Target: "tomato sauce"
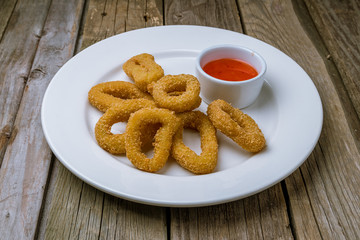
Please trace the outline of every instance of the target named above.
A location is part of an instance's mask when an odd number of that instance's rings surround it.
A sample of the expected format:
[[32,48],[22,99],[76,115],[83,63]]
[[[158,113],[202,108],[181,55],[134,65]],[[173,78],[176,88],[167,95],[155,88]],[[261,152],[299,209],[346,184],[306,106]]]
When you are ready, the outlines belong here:
[[250,79],[256,77],[258,73],[251,65],[243,61],[237,59],[223,58],[225,59],[220,59],[212,61],[206,64],[203,69],[206,73],[215,78],[227,81],[242,81]]

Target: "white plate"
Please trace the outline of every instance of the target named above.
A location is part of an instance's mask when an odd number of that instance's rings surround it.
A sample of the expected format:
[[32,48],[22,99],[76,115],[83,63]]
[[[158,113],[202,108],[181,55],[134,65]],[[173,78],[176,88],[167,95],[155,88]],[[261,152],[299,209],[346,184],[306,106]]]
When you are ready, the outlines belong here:
[[[199,26],[165,26],[141,29],[120,34],[97,43],[76,55],[61,68],[50,83],[44,97],[42,108],[42,124],[46,139],[57,158],[74,174],[89,184],[107,193],[129,200],[152,205],[183,207],[211,205],[236,200],[259,192],[275,184],[285,178],[300,166],[312,151],[318,140],[322,126],[322,107],[319,95],[312,81],[299,65],[282,52],[263,42],[245,35],[226,30]],[[164,69],[166,74],[195,73],[195,58],[201,49],[218,44],[236,44],[251,48],[263,56],[267,63],[266,83],[258,100],[244,111],[254,118],[262,130],[267,140],[267,148],[257,154],[248,154],[218,131],[219,149],[218,165],[214,173],[205,175],[195,176],[183,169],[170,159],[164,168],[156,174],[148,173],[135,169],[125,156],[118,157],[107,153],[98,146],[94,137],[94,126],[101,113],[88,104],[87,95],[89,89],[97,83],[116,80],[130,81],[122,70],[122,64],[131,57],[137,54],[145,52],[155,55],[156,60]],[[200,148],[198,133],[187,132],[184,142],[198,153]],[[207,105],[203,102],[199,109],[206,112]],[[113,131],[123,129],[124,125],[118,124]]]

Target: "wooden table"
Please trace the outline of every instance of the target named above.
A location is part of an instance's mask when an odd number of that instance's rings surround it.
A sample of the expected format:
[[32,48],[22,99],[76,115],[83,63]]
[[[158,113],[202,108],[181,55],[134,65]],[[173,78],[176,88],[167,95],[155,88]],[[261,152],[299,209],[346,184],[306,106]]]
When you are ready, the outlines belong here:
[[[207,1],[195,0],[191,1],[151,0],[146,1],[84,0],[56,1],[46,0],[0,0],[0,216],[0,239],[193,239],[360,239],[360,120],[360,1],[303,0],[283,1],[251,1],[241,0]],[[62,166],[49,149],[41,128],[40,113],[41,104],[45,90],[54,75],[63,64],[79,51],[103,39],[122,32],[140,28],[173,24],[188,24],[218,27],[244,33],[271,44],[293,58],[310,76],[318,89],[323,103],[324,117],[322,134],[313,152],[302,166],[282,182],[260,193],[242,200],[214,206],[197,208],[170,208],[149,206],[131,202],[108,195],[84,183]]]

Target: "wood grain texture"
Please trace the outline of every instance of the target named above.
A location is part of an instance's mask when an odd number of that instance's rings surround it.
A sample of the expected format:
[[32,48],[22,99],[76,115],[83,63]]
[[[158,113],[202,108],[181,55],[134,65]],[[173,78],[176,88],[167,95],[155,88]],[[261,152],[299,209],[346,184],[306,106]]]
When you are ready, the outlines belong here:
[[45,20],[49,4],[49,0],[43,0],[41,1],[19,1],[10,18],[1,40],[0,47],[0,112],[2,113],[0,116],[0,166],[2,161],[6,147],[12,131],[15,118],[30,69],[41,33],[42,28]]
[[0,43],[2,38],[2,37],[5,30],[8,25],[11,15],[15,7],[17,1],[15,0],[0,0],[0,7],[1,5],[0,12]]
[[[49,10],[48,1],[39,6],[26,0],[26,4],[19,4],[13,16],[24,20],[15,22],[12,26],[19,35],[18,37],[40,39],[38,46],[29,42],[22,42],[28,45],[25,49],[34,47],[35,60],[21,55],[32,54],[29,50],[23,53],[19,52],[18,59],[24,58],[20,63],[31,66],[31,70],[27,80],[23,93],[19,93],[21,98],[21,102],[17,112],[16,118],[0,172],[0,232],[5,233],[0,238],[7,239],[33,239],[34,237],[40,212],[52,154],[42,133],[40,116],[42,97],[52,77],[60,67],[71,56],[75,43],[75,35],[78,24],[78,17],[81,13],[81,4],[64,4],[54,1]],[[29,17],[36,16],[40,19],[33,19],[39,21],[38,25],[30,26],[26,26]],[[13,69],[8,69],[8,73],[19,71],[16,66],[10,65]],[[14,44],[5,41],[1,44],[7,43],[10,48]],[[11,79],[13,84],[20,81]],[[26,32],[20,34],[20,29]],[[38,35],[33,36],[35,30]],[[23,48],[16,43],[16,47]],[[43,29],[44,21],[46,17],[46,21]],[[22,78],[21,84],[25,84]],[[12,88],[10,92],[16,92]],[[20,92],[22,87],[18,86]],[[37,26],[40,29],[33,29]],[[29,30],[23,29],[29,27]]]
[[106,194],[104,199],[101,231],[98,239],[167,239],[167,230],[165,208],[155,207],[131,202],[114,197]]
[[105,1],[95,1],[89,1],[88,9],[84,26],[84,31],[81,40],[81,50],[99,41],[116,34],[135,29],[150,26],[157,26],[162,25],[163,21],[162,12],[162,2],[158,0],[144,1],[109,0]]
[[[323,58],[329,74],[337,91],[343,107],[345,112],[346,120],[348,121],[351,132],[355,141],[357,145],[358,149],[360,149],[360,122],[358,113],[348,92],[349,86],[345,86],[347,81],[344,81],[340,73],[339,74],[339,69],[333,60],[332,54],[330,53],[328,48],[325,43],[324,38],[321,34],[322,31],[319,31],[306,5],[303,0],[293,0],[294,10],[295,10],[299,20],[320,54]],[[356,18],[356,11],[351,14]],[[331,24],[325,27],[333,27]],[[349,35],[350,38],[355,36]],[[335,49],[331,50],[334,51]]]
[[186,1],[173,1],[164,1],[166,18],[164,23],[167,25],[179,24],[184,25],[199,25],[222,28],[239,32],[242,32],[241,24],[240,19],[239,12],[235,1],[227,0],[223,1],[219,0],[214,0],[206,1],[202,0]]
[[[359,152],[349,126],[346,120],[345,111],[342,105],[341,99],[335,87],[324,62],[325,56],[321,56],[317,49],[302,27],[295,14],[291,3],[278,1],[266,2],[239,1],[247,33],[276,46],[290,56],[301,65],[314,81],[323,102],[324,122],[321,138],[313,153],[301,168],[302,178],[297,173],[286,179],[286,185],[288,190],[293,223],[297,238],[316,238],[320,236],[325,239],[335,238],[359,239],[359,201],[357,187],[360,183],[359,167]],[[309,224],[316,227],[308,228]],[[301,193],[296,189],[302,189]],[[310,211],[314,212],[311,217]]]
[[[166,239],[167,235],[166,216],[166,209],[143,205],[112,197],[92,187],[81,181],[67,170],[57,160],[52,175],[52,181],[49,186],[50,190],[45,202],[43,219],[39,232],[39,239],[69,238],[74,239]],[[129,29],[162,24],[162,4],[158,1],[89,1],[80,41],[81,45],[80,50],[96,42]],[[137,19],[137,21],[133,20],[129,23],[129,19]],[[141,18],[137,15],[141,13]]]
[[[360,70],[360,24],[360,2],[351,0],[341,1],[334,1],[328,0],[324,1],[312,0],[305,0],[306,5],[315,23],[330,54],[328,58],[332,58],[338,68],[347,90],[350,97],[357,112],[358,118],[360,120],[360,96],[359,98],[360,88],[359,76]],[[356,131],[360,131],[360,129],[355,129]]]
[[93,0],[88,2],[88,7],[85,18],[85,22],[83,28],[83,32],[80,40],[81,42],[81,49],[84,49],[89,46],[99,41],[111,36],[125,31],[125,23],[127,12],[128,5],[128,1],[120,0],[109,0],[105,1],[97,0]]
[[[40,232],[38,239],[70,239],[70,236],[78,233],[80,229],[74,229],[73,227],[75,224],[78,213],[78,208],[81,197],[81,192],[83,185],[82,181],[76,177],[62,166],[59,162],[55,162],[58,166],[54,168],[53,174],[54,173],[57,175],[55,180],[62,179],[62,185],[57,185],[52,195],[51,202],[47,201],[50,205],[50,211],[44,211],[44,214],[49,214],[43,216],[43,221],[42,225],[45,224],[45,231],[43,236],[43,231]],[[49,188],[53,188],[54,183],[49,186]]]
[[171,239],[264,239],[293,239],[287,215],[287,211],[284,203],[285,201],[282,192],[280,184],[278,184],[273,187],[257,195],[238,201],[209,207],[195,208],[186,208],[182,209],[176,208],[171,208]]
[[[27,187],[23,179],[32,176],[23,161],[26,151],[21,158],[12,158],[14,152],[11,148],[7,150],[8,142],[11,146],[16,139],[17,134],[21,134],[17,128],[13,131],[13,126],[25,84],[37,46],[38,40],[37,34],[39,34],[43,26],[47,12],[48,1],[38,1],[43,10],[36,9],[34,1],[19,1],[11,17],[7,28],[3,35],[0,47],[0,111],[2,114],[0,116],[0,162],[1,166],[0,173],[0,232],[3,233],[1,237],[7,239],[14,234],[20,238],[28,239],[34,231],[33,217],[31,209],[33,208],[29,201],[32,197],[36,197],[36,191],[41,192],[41,184],[33,193],[31,187]],[[27,141],[22,138],[22,142]]]
[[128,11],[126,21],[126,31],[128,31],[140,28],[155,26],[163,25],[162,6],[162,1],[158,0],[153,0],[149,1],[145,0],[141,0],[139,1],[129,1]]
[[297,170],[296,172],[289,176],[286,180],[286,185],[287,191],[290,197],[289,205],[290,213],[291,211],[290,217],[293,224],[294,235],[299,239],[321,239],[321,234],[315,218],[314,214],[304,181],[303,180],[301,171]]

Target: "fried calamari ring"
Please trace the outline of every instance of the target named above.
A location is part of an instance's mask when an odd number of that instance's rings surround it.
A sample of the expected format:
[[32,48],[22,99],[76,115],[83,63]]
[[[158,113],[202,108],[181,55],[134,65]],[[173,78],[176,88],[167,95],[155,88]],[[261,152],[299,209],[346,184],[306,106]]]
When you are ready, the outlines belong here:
[[88,94],[88,98],[91,105],[92,105],[101,111],[104,112],[114,104],[121,104],[126,105],[132,102],[136,104],[150,106],[156,106],[152,99],[151,95],[143,92],[137,87],[133,83],[122,81],[112,81],[110,82],[106,82],[98,84],[91,88]]
[[[129,118],[131,113],[133,113],[144,107],[153,107],[145,102],[143,105],[136,102],[130,102],[125,105],[120,104],[116,104],[109,108],[97,122],[95,128],[95,137],[100,147],[102,148],[110,153],[117,155],[125,153],[125,133],[119,134],[113,134],[111,131],[112,126],[116,123],[122,122],[126,122]],[[147,143],[151,141],[155,131],[150,127],[146,127],[143,132],[143,142]]]
[[147,86],[151,83],[158,80],[164,76],[164,71],[161,66],[156,63],[153,56],[147,53],[143,53],[135,56],[130,59],[124,63],[123,68],[124,72],[129,76],[142,91],[147,92]]
[[[127,158],[131,161],[134,166],[141,170],[149,172],[155,172],[159,170],[164,166],[168,159],[171,149],[173,137],[176,132],[179,128],[181,124],[180,120],[173,112],[166,109],[157,109],[143,108],[130,116],[126,129],[126,138],[125,145]],[[151,125],[160,123],[161,126],[155,135],[154,150],[154,156],[150,160],[141,150],[141,131],[144,125],[149,124]]]
[[[171,153],[173,158],[184,168],[195,174],[204,174],[213,172],[215,168],[217,163],[218,151],[218,145],[216,135],[216,129],[208,118],[205,114],[199,111],[195,111],[191,112],[182,113],[177,115],[182,121],[182,125],[183,127],[179,129],[174,137],[174,139]],[[183,139],[183,128],[190,128],[195,129],[200,132],[201,143],[201,147],[202,151],[200,156],[184,144]]]
[[239,145],[246,150],[250,152],[258,152],[265,147],[265,138],[262,132],[259,128],[255,121],[249,116],[238,109],[231,106],[230,104],[223,100],[215,100],[208,106],[207,113],[209,118],[215,127],[219,130],[224,134],[229,137]]
[[[153,97],[155,102],[159,107],[166,108],[172,110],[176,112],[181,112],[190,111],[198,107],[201,103],[201,98],[199,97],[200,89],[200,84],[196,77],[188,74],[181,74],[179,75],[167,75],[163,77],[149,86],[149,89]],[[180,93],[180,95],[176,95]]]

